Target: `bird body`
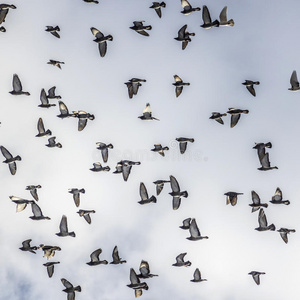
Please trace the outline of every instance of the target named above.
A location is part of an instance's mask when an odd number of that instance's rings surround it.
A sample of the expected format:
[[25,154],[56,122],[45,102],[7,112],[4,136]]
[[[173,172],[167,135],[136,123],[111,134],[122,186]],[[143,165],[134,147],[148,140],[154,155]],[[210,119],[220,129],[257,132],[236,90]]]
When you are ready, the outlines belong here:
[[41,137],[51,135],[52,133],[49,129],[45,130],[44,124],[42,118],[39,118],[37,126],[38,131],[38,135],[37,133],[36,137]]
[[73,196],[74,202],[77,208],[80,204],[80,193],[84,193],[83,194],[85,193],[85,189],[83,188],[80,189],[76,188],[72,188],[67,191],[72,194],[73,194]]
[[170,150],[168,149],[170,148],[166,146],[164,147],[163,148],[161,144],[155,144],[153,149],[151,149],[151,151],[159,153],[161,156],[165,156],[164,151]]
[[216,112],[212,112],[212,116],[208,119],[210,119],[214,120],[223,125],[224,123],[222,118],[223,116],[227,116],[227,114],[225,113],[221,114],[223,113]]
[[151,30],[153,26],[149,25],[144,26],[143,23],[144,22],[146,21],[135,21],[133,22],[134,26],[130,27],[129,28],[144,36],[149,36],[148,32],[144,31],[147,30]]
[[31,194],[33,198],[37,201],[39,200],[37,192],[37,189],[41,188],[41,185],[27,185],[25,189],[30,191]]
[[111,144],[106,144],[101,142],[97,142],[96,145],[98,146],[97,149],[101,150],[101,153],[103,161],[106,163],[108,159],[108,149],[113,149],[113,145]]
[[46,144],[47,147],[52,148],[56,147],[58,148],[62,148],[62,144],[60,143],[56,143],[55,139],[57,138],[54,136],[52,138],[51,136],[48,140],[48,144]]
[[116,245],[113,250],[112,255],[113,261],[109,263],[112,264],[119,264],[126,263],[126,260],[123,260],[119,257],[118,248]]

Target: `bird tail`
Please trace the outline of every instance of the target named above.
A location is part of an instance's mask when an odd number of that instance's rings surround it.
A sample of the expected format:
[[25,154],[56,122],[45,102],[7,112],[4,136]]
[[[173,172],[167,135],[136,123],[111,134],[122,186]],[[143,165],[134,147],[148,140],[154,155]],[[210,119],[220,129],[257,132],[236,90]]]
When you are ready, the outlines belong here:
[[156,197],[155,196],[151,196],[150,200],[149,198],[150,202],[156,203],[157,201]]
[[290,204],[290,201],[289,200],[285,200],[284,199],[283,204],[288,205]]
[[269,142],[265,144],[265,147],[270,148],[272,148],[272,146],[271,142]]
[[79,285],[75,287],[74,290],[79,291],[77,292],[81,292],[81,285],[80,287]]
[[276,229],[274,224],[272,224],[268,226],[269,230],[274,231],[276,230],[274,229]]
[[21,161],[21,158],[18,154],[15,159]]
[[71,232],[68,234],[72,237],[76,237],[75,232]]
[[79,192],[84,193],[85,193],[85,189],[83,188],[79,190]]
[[187,198],[188,196],[188,192],[186,191],[184,191],[182,195],[183,197]]
[[166,3],[164,2],[162,2],[161,5],[162,7],[166,7]]

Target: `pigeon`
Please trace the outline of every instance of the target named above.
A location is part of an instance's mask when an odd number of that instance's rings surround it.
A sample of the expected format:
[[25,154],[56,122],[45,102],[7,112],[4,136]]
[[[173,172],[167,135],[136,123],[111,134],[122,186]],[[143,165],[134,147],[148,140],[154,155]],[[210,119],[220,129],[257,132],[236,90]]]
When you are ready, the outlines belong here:
[[37,192],[37,189],[41,188],[41,185],[29,185],[27,186],[26,186],[25,190],[29,190],[31,194],[34,199],[34,200],[38,201],[39,200]]
[[18,212],[22,211],[26,208],[28,204],[34,203],[34,201],[32,201],[20,198],[20,197],[13,196],[9,196],[9,197],[12,201],[13,202],[17,205],[16,208],[16,212]]
[[21,161],[21,157],[18,155],[14,157],[4,146],[1,146],[0,148],[3,155],[5,159],[3,162],[4,163],[8,164],[11,175],[15,175],[17,170],[16,160],[17,161]]
[[184,10],[180,12],[185,15],[190,15],[192,12],[196,11],[200,11],[202,9],[199,7],[193,8],[187,0],[181,0],[181,5],[183,9]]
[[157,14],[159,17],[160,18],[162,17],[161,8],[165,8],[166,7],[166,3],[164,2],[158,3],[160,2],[151,2],[153,3],[152,6],[148,7],[154,9]]
[[249,113],[249,110],[244,110],[232,108],[229,108],[229,111],[227,111],[231,116],[231,128],[233,128],[238,122],[242,113],[247,114]]
[[251,191],[252,201],[253,203],[248,205],[252,207],[252,212],[254,212],[258,210],[262,207],[268,208],[268,204],[266,203],[261,203],[260,197],[259,196],[255,191]]
[[160,194],[163,189],[165,183],[169,183],[171,181],[163,180],[158,180],[154,182],[153,182],[156,186],[156,192],[157,196]]
[[78,216],[83,216],[85,220],[86,220],[88,224],[91,224],[91,219],[90,215],[91,213],[95,213],[95,210],[84,210],[80,209],[77,213],[80,215]]
[[[4,21],[5,22],[6,17],[9,11],[9,9],[16,9],[16,6],[14,5],[4,4],[0,4],[0,23],[1,25]],[[6,30],[2,25],[0,28],[1,33],[2,32],[6,32]]]
[[175,177],[171,175],[170,176],[170,180],[172,192],[170,193],[169,193],[173,198],[173,210],[177,210],[180,206],[181,202],[181,197],[183,197],[187,198],[188,196],[188,195],[187,191],[180,191],[180,188],[178,183]]
[[82,131],[86,126],[88,118],[90,120],[94,120],[95,118],[95,116],[94,115],[81,110],[77,112],[75,111],[73,111],[73,116],[79,119],[78,122],[78,131]]
[[254,90],[254,85],[259,85],[260,83],[259,81],[245,80],[244,84],[243,82],[242,84],[246,86],[247,90],[255,97],[256,95],[255,88]]
[[299,82],[297,76],[297,72],[294,70],[292,73],[290,80],[291,88],[289,88],[289,90],[294,91],[298,91],[300,89]]
[[97,142],[96,145],[98,146],[97,149],[102,151],[101,152],[101,153],[103,161],[106,163],[108,159],[108,149],[113,149],[113,145],[111,144],[106,144],[101,142]]
[[151,110],[150,105],[151,104],[147,103],[145,109],[143,111],[143,115],[138,117],[139,118],[142,120],[155,120],[159,121],[160,120],[154,117],[152,117],[152,113]]
[[271,142],[267,142],[269,143],[255,143],[255,147],[254,145],[253,149],[257,149],[257,153],[260,161],[261,162],[264,157],[266,153],[265,148],[272,148],[272,146]]
[[128,89],[128,94],[130,99],[134,98],[133,97],[133,95],[137,95],[139,87],[142,86],[141,82],[146,82],[146,80],[145,79],[133,78],[131,79],[125,83]]
[[43,215],[41,210],[39,206],[34,202],[32,202],[31,205],[33,216],[28,217],[31,218],[33,220],[50,220],[50,218],[46,216]]
[[59,61],[50,59],[49,62],[46,63],[51,65],[56,66],[60,69],[61,69],[61,64],[64,64],[64,62]]
[[282,192],[280,188],[278,186],[275,192],[275,195],[273,196],[271,201],[270,202],[274,204],[282,204],[289,205],[290,203],[290,201],[288,200],[281,200],[283,199],[282,196]]
[[61,262],[49,262],[44,264],[43,264],[46,268],[47,266],[47,272],[50,279],[53,275],[54,271],[54,266],[55,264],[59,264]]
[[260,231],[266,231],[268,230],[275,231],[275,227],[274,224],[268,225],[267,219],[265,214],[263,208],[260,208],[259,215],[258,217],[259,227],[255,228],[255,230]]
[[184,26],[180,28],[178,32],[178,36],[174,38],[176,40],[182,42],[182,50],[184,50],[187,46],[189,44],[187,43],[192,41],[190,37],[191,36],[195,36],[195,33],[190,33],[186,30],[187,26],[188,25],[184,25]]
[[191,83],[186,83],[182,81],[182,79],[177,75],[172,76],[174,77],[175,83],[172,84],[175,86],[175,91],[176,97],[179,97],[182,92],[183,88],[183,86],[189,86],[190,84]]
[[75,291],[81,292],[81,288],[80,285],[79,285],[75,287],[67,280],[63,278],[61,278],[61,280],[62,284],[66,287],[63,291],[67,293],[68,294],[67,299],[70,300],[75,300]]
[[55,256],[55,251],[61,251],[61,248],[57,246],[53,246],[41,244],[40,245],[38,249],[42,249],[44,252],[44,257],[47,257],[47,259],[51,258]]
[[152,26],[150,25],[144,26],[143,23],[144,22],[146,21],[135,21],[133,22],[134,26],[130,27],[129,28],[144,36],[149,36],[148,32],[144,31],[147,30],[151,30],[152,28]]
[[49,32],[54,36],[57,38],[60,38],[60,36],[58,32],[59,30],[60,32],[60,30],[59,26],[54,26],[56,27],[50,26],[46,26],[46,27],[45,31],[48,32]]
[[84,193],[83,194],[85,193],[85,189],[84,188],[80,189],[76,188],[72,188],[67,191],[72,194],[73,194],[73,196],[74,202],[77,208],[80,204],[80,193]]
[[257,285],[260,285],[260,275],[266,274],[264,272],[252,271],[249,273],[248,274],[248,275],[252,275],[252,276],[254,280]]
[[12,84],[13,86],[13,90],[9,92],[10,94],[15,95],[25,95],[29,96],[31,94],[28,92],[24,92],[22,89],[22,85],[20,80],[17,74],[14,74],[13,76],[13,80]]
[[186,239],[193,241],[204,239],[208,239],[208,237],[206,236],[201,236],[201,234],[199,230],[195,219],[193,218],[190,224],[190,225],[189,229],[190,233],[191,236]]
[[92,33],[96,38],[94,41],[94,42],[98,43],[99,52],[101,57],[103,57],[106,55],[107,49],[107,41],[113,41],[113,39],[112,35],[110,35],[104,36],[102,32],[101,32],[97,29],[93,27],[90,28]]
[[227,114],[225,113],[221,114],[223,113],[216,112],[212,112],[212,115],[209,119],[215,120],[219,123],[223,125],[224,123],[222,118],[223,116],[227,116]]
[[128,285],[127,286],[135,290],[135,297],[140,297],[142,294],[142,289],[148,290],[148,286],[146,282],[140,282],[140,280],[135,272],[133,268],[131,268],[130,271],[130,282],[132,282]]
[[189,261],[184,261],[184,258],[187,253],[183,253],[179,254],[176,258],[176,263],[175,263],[171,266],[176,266],[180,267],[183,266],[187,267],[191,265],[191,262]]
[[97,4],[100,2],[96,0],[83,0],[84,2]]
[[93,168],[90,168],[91,171],[95,172],[106,171],[110,171],[110,167],[108,166],[102,167],[102,166],[100,162],[96,162],[94,163],[93,164]]
[[243,195],[243,193],[232,192],[228,192],[223,195],[226,195],[226,205],[230,204],[229,203],[233,206],[235,206],[237,203],[237,196],[239,195]]
[[169,147],[166,146],[164,147],[163,148],[161,144],[154,144],[154,148],[152,149],[151,150],[151,151],[156,152],[157,152],[162,156],[164,157],[165,156],[164,151],[169,150]]
[[118,248],[116,245],[113,250],[112,255],[113,261],[109,263],[112,264],[119,264],[126,263],[126,260],[123,260],[119,257]]
[[151,278],[155,276],[159,276],[158,275],[152,274],[150,272],[149,263],[146,261],[142,260],[140,264],[139,270],[140,272],[141,273],[137,275],[138,278],[142,278],[146,279],[147,278]]
[[69,236],[74,237],[76,236],[74,232],[73,231],[71,232],[68,231],[67,221],[67,217],[64,215],[63,215],[61,220],[60,225],[59,227],[60,231],[59,233],[56,233],[56,235],[62,237]]
[[195,272],[194,270],[193,279],[189,281],[194,282],[208,281],[206,280],[208,279],[203,279],[201,278],[201,274],[198,268],[196,268]]
[[39,118],[37,126],[38,130],[39,133],[35,136],[37,137],[41,137],[49,135],[53,134],[52,133],[49,129],[45,130],[45,129],[42,118]]
[[116,169],[113,173],[115,174],[122,173],[124,181],[127,181],[133,165],[138,165],[142,164],[140,162],[136,162],[127,160],[122,160],[117,163]]
[[277,230],[280,234],[281,237],[285,243],[288,243],[288,239],[287,234],[296,232],[296,230],[295,229],[279,228],[281,229]]
[[262,166],[259,168],[257,169],[261,171],[266,171],[274,169],[278,169],[278,167],[276,166],[271,167],[270,164],[269,155],[268,151],[263,157],[260,162]]
[[189,138],[179,137],[181,138],[176,138],[176,141],[180,142],[179,143],[179,145],[180,153],[183,154],[185,153],[187,146],[187,142],[189,142],[193,143],[194,141],[194,139],[193,138]]
[[225,6],[222,10],[219,16],[220,19],[219,26],[234,26],[234,22],[233,19],[227,20],[227,6]]
[[59,101],[59,106],[60,114],[56,116],[60,118],[62,118],[60,119],[71,117],[76,117],[76,114],[72,113],[73,114],[70,114],[66,105],[61,101]]
[[48,144],[45,145],[48,147],[53,148],[55,147],[62,148],[62,144],[60,143],[56,143],[55,139],[57,138],[54,136],[52,138],[51,136],[48,140]]
[[102,264],[107,264],[109,263],[105,260],[101,261],[99,258],[99,256],[102,252],[102,249],[100,248],[92,252],[90,256],[91,260],[91,261],[86,263],[91,266]]
[[18,248],[23,251],[28,251],[35,254],[37,253],[33,250],[37,250],[39,248],[35,246],[30,246],[30,242],[33,240],[29,239],[22,242],[22,247]]
[[41,104],[37,106],[43,108],[48,108],[52,106],[56,106],[56,104],[50,104],[45,91],[43,88],[41,91],[40,98]]
[[141,200],[137,203],[143,204],[141,205],[150,203],[152,202],[155,203],[157,202],[156,197],[152,196],[149,198],[146,187],[145,187],[144,183],[141,182],[140,185],[140,194]]
[[61,99],[61,96],[59,95],[55,95],[55,92],[56,86],[51,87],[48,91],[48,93],[47,98],[50,99]]
[[213,27],[219,27],[219,22],[220,21],[216,20],[213,22],[212,22],[209,11],[206,5],[203,5],[202,16],[203,22],[205,22],[201,25],[200,26],[205,29],[209,29]]
[[190,218],[185,219],[183,221],[183,225],[181,226],[178,227],[185,230],[186,230],[190,228],[191,220],[193,219]]

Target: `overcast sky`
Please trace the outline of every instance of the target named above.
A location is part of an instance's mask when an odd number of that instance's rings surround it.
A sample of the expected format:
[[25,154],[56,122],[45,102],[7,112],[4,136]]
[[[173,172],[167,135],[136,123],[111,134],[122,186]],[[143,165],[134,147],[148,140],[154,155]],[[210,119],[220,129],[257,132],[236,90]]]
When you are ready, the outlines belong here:
[[[160,19],[150,7],[152,1],[124,0],[99,0],[99,5],[78,0],[24,1],[14,0],[17,9],[9,11],[4,24],[7,32],[0,34],[0,143],[14,155],[21,155],[16,175],[12,176],[6,164],[0,164],[0,262],[0,299],[10,300],[29,299],[66,299],[60,279],[65,278],[82,289],[75,299],[134,299],[134,291],[128,287],[130,268],[137,270],[142,259],[148,261],[152,273],[160,276],[146,280],[150,290],[143,292],[142,299],[175,299],[236,300],[295,299],[300,292],[298,281],[300,274],[299,246],[300,242],[298,232],[289,235],[289,243],[285,245],[278,232],[258,232],[258,213],[251,213],[251,191],[255,189],[264,203],[270,201],[277,187],[281,188],[284,198],[292,201],[289,206],[269,204],[265,211],[269,224],[299,230],[299,160],[296,153],[299,148],[299,110],[300,92],[289,92],[292,70],[300,71],[298,33],[300,29],[298,1],[244,1],[222,0],[206,3],[190,0],[193,7],[208,5],[213,20],[217,19],[224,6],[228,6],[228,19],[234,18],[234,27],[202,29],[202,10],[184,17],[179,0],[167,0]],[[56,91],[71,111],[84,110],[96,116],[81,133],[77,129],[77,118],[59,119],[58,100],[49,100],[58,105],[48,109],[38,107],[41,89],[47,90],[56,85]],[[171,174],[176,177],[182,190],[188,190],[189,198],[183,198],[179,210],[173,211],[170,185],[166,184],[155,204],[139,205],[139,184],[143,181],[150,195],[156,195],[153,180],[168,179]],[[30,206],[17,214],[9,195],[32,199],[25,186],[40,184],[38,205],[51,220],[33,221]],[[25,239],[32,239],[31,245],[45,244],[62,247],[50,261],[61,261],[49,279],[43,263],[48,262],[40,249],[34,254],[18,250]],[[260,166],[256,151],[252,149],[256,142],[271,142],[274,146],[269,150],[271,164],[279,169],[263,172],[257,170]],[[208,118],[213,111],[225,113],[230,107],[250,110],[234,128],[230,128],[230,116],[224,117],[224,126]],[[115,244],[126,264],[89,266],[90,253],[102,247],[100,258],[110,261]],[[189,232],[178,228],[187,217],[196,218],[201,233],[210,239],[195,242],[187,240]],[[36,138],[39,117],[62,145],[62,149],[45,147],[48,138]],[[106,57],[101,58],[90,27],[98,28],[104,35],[112,34],[114,41],[108,41]],[[123,159],[140,161],[141,165],[133,167],[127,183],[119,174],[112,174],[118,161]],[[185,51],[175,38],[179,29],[186,24],[188,31],[195,33]],[[146,79],[133,99],[129,99],[125,82],[134,77]],[[31,96],[14,96],[8,93],[12,88],[12,78],[15,73],[19,75],[24,91],[29,91]],[[67,215],[69,230],[76,233],[76,238],[56,236],[62,215]],[[128,28],[137,20],[145,20],[144,24],[153,26],[148,38]],[[96,149],[96,142],[113,143],[107,164],[103,163],[100,151]],[[175,73],[189,84],[177,99],[172,83]],[[149,102],[153,115],[161,121],[144,122],[137,118]],[[68,188],[85,188],[79,209],[75,205]],[[177,137],[194,137],[195,143],[189,143],[185,155],[180,155]],[[177,255],[187,251],[186,259],[192,262],[191,267],[172,267]],[[80,209],[95,209],[91,226],[75,212]],[[226,205],[225,193],[229,191],[241,192],[236,206]],[[257,96],[253,97],[241,83],[248,79],[262,83],[255,87]],[[89,170],[97,161],[110,166],[111,171],[95,173]],[[149,150],[157,143],[170,148],[163,157]],[[261,285],[257,286],[249,274],[252,270],[266,272],[261,277]],[[44,30],[47,25],[60,27],[60,40]],[[207,282],[195,283],[190,282],[197,267]],[[61,70],[48,64],[49,58],[65,62]]]

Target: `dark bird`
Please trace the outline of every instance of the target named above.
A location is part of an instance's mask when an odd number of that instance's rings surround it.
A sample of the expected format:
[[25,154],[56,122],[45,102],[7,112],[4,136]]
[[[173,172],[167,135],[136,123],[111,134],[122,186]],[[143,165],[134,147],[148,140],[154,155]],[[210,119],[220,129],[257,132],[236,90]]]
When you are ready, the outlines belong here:
[[131,268],[130,271],[130,282],[132,282],[128,285],[127,286],[135,290],[135,297],[140,297],[142,294],[142,289],[148,290],[148,286],[146,282],[140,282],[140,280],[137,276],[133,268]]
[[196,268],[195,272],[194,270],[193,279],[189,281],[194,282],[208,281],[206,280],[208,279],[203,279],[201,278],[201,274],[198,268]]
[[101,142],[97,142],[96,145],[98,146],[97,149],[102,151],[101,152],[101,153],[103,161],[106,163],[108,159],[108,149],[113,149],[113,145],[111,144],[106,144]]
[[42,249],[44,252],[44,256],[42,257],[47,257],[47,259],[51,258],[55,256],[55,251],[61,251],[61,248],[57,246],[53,246],[41,244],[40,245],[38,249]]
[[96,162],[94,163],[93,164],[93,168],[90,168],[91,171],[95,172],[106,171],[110,171],[110,167],[109,166],[105,166],[103,167],[100,162]]
[[28,92],[24,92],[22,89],[22,85],[20,80],[17,74],[14,74],[13,77],[12,86],[13,84],[13,90],[9,92],[10,94],[15,95],[25,95],[29,96],[31,94]]
[[137,203],[143,204],[147,204],[152,202],[155,203],[157,202],[156,197],[152,196],[149,198],[146,187],[145,187],[144,183],[141,182],[140,185],[140,189],[139,189],[141,200]]
[[232,108],[229,108],[229,111],[227,111],[231,116],[231,128],[233,128],[238,122],[242,113],[247,114],[249,113],[249,110],[244,110]]
[[138,117],[139,118],[142,120],[155,120],[159,121],[160,120],[154,117],[152,117],[152,112],[150,106],[149,102],[148,104],[147,102],[145,109],[143,111],[143,115]]
[[43,88],[41,91],[40,98],[41,104],[37,106],[43,108],[48,108],[52,106],[56,106],[56,104],[50,104],[45,91]]
[[195,36],[195,33],[190,33],[186,30],[187,26],[188,25],[184,25],[183,28],[182,26],[178,32],[178,36],[174,38],[176,40],[182,42],[182,50],[184,50],[187,46],[189,44],[187,43],[192,41],[190,37],[191,36]]
[[277,166],[271,167],[269,157],[269,153],[267,152],[261,160],[261,162],[260,160],[261,166],[262,167],[258,168],[258,170],[265,171],[274,169],[278,169],[278,167]]
[[146,261],[142,260],[139,267],[140,274],[137,275],[137,277],[147,279],[147,278],[151,278],[155,276],[157,276],[159,275],[151,274],[150,271],[149,263]]
[[279,228],[281,229],[277,230],[280,234],[281,237],[285,243],[288,243],[288,237],[287,235],[292,232],[293,233],[297,231],[295,229]]
[[239,195],[243,195],[243,193],[231,192],[232,191],[224,193],[225,196],[226,194],[226,205],[230,204],[229,203],[233,206],[235,206],[237,203],[237,196]]
[[105,265],[109,263],[105,260],[100,261],[99,256],[102,252],[102,249],[100,248],[96,250],[92,252],[90,256],[91,260],[91,261],[87,263],[88,265],[92,266],[101,264],[105,264]]
[[266,153],[265,148],[272,148],[272,146],[271,142],[267,142],[269,143],[255,143],[255,146],[252,148],[257,150],[257,152],[258,156],[260,161],[261,162],[264,157]]
[[97,4],[100,2],[96,0],[83,0],[84,2]]
[[193,241],[204,239],[208,239],[208,237],[206,236],[201,236],[201,234],[199,230],[195,219],[193,218],[190,224],[189,231],[191,236],[186,239]]
[[127,82],[125,83],[128,89],[128,94],[130,99],[133,98],[133,95],[137,95],[139,88],[143,84],[140,82],[146,82],[146,80],[144,79],[136,78],[132,78]]
[[112,264],[119,264],[126,263],[126,260],[123,260],[119,257],[118,248],[116,245],[113,250],[112,255],[113,261],[109,263]]
[[258,210],[262,207],[268,208],[268,204],[266,203],[261,203],[260,197],[259,196],[255,191],[251,191],[252,201],[254,203],[252,203],[248,205],[252,207],[252,212],[254,212]]
[[299,82],[297,76],[297,72],[294,70],[292,73],[290,80],[291,88],[289,88],[289,90],[294,91],[296,91],[300,89]]
[[242,84],[246,86],[247,90],[255,97],[256,95],[255,88],[254,90],[254,85],[259,85],[260,83],[259,81],[245,80],[244,84],[243,82]]
[[153,9],[154,9],[159,17],[160,18],[162,17],[161,8],[165,8],[166,7],[166,3],[164,2],[158,3],[160,2],[152,2],[153,4],[153,5],[149,7]]
[[227,17],[227,6],[225,6],[222,10],[219,16],[220,19],[219,26],[234,26],[234,22],[233,19],[228,20]]
[[75,291],[81,292],[81,288],[80,285],[79,285],[75,287],[67,280],[63,278],[61,278],[61,280],[62,284],[66,287],[63,291],[67,293],[68,294],[67,297],[68,300],[75,300]]
[[180,142],[179,143],[180,153],[183,154],[185,153],[187,146],[187,142],[191,142],[192,144],[194,141],[194,139],[193,138],[189,138],[179,137],[181,138],[176,138],[176,141]]
[[38,122],[37,127],[39,133],[35,136],[37,137],[41,137],[49,135],[53,134],[52,133],[49,129],[45,130],[44,124],[42,118],[39,118]]
[[54,36],[57,38],[60,38],[60,36],[58,32],[59,30],[60,32],[60,30],[59,26],[54,26],[56,27],[50,26],[46,26],[46,27],[45,31],[48,32],[49,32]]
[[205,29],[209,29],[213,27],[219,27],[219,22],[220,21],[216,20],[212,22],[209,11],[206,5],[203,5],[202,16],[203,22],[205,22],[201,25],[200,26]]
[[50,279],[53,275],[54,271],[54,266],[55,264],[59,264],[61,262],[49,262],[44,264],[43,264],[46,268],[47,266],[47,272]]
[[67,217],[64,215],[63,215],[59,226],[60,232],[58,233],[56,233],[56,235],[62,237],[69,236],[74,237],[76,236],[74,232],[73,231],[71,232],[68,231],[67,221]]
[[77,208],[80,204],[80,193],[84,193],[83,194],[85,193],[85,189],[83,188],[80,189],[76,188],[72,188],[67,191],[72,194],[73,194],[73,196],[74,202]]
[[61,69],[61,64],[64,64],[64,62],[59,61],[50,59],[49,62],[46,63],[57,67],[60,69]]
[[180,12],[185,15],[190,15],[192,12],[196,11],[200,11],[202,9],[199,7],[193,8],[187,0],[181,0],[181,5],[183,9],[184,10]]
[[45,145],[48,147],[53,148],[55,147],[62,148],[62,144],[58,142],[57,144],[55,140],[56,138],[54,135],[52,138],[51,136],[48,140],[48,144]]
[[[14,5],[4,4],[0,4],[0,23],[1,25],[4,21],[5,22],[6,17],[9,11],[9,9],[16,9],[16,6]],[[2,25],[0,28],[1,33],[2,32],[6,32],[6,30]]]
[[13,202],[17,205],[16,208],[16,212],[18,212],[22,211],[26,208],[28,204],[34,203],[34,201],[27,200],[19,197],[13,196],[9,196],[9,197],[12,201]]
[[115,174],[122,173],[124,181],[127,181],[133,165],[138,165],[142,164],[140,162],[136,162],[127,160],[122,160],[117,163],[116,169],[113,173]]
[[161,144],[154,144],[154,148],[152,149],[151,150],[151,151],[156,152],[158,152],[161,156],[165,156],[164,151],[170,150],[168,149],[170,148],[166,146],[164,147],[163,148]]
[[80,209],[77,213],[82,217],[83,216],[85,220],[86,220],[88,224],[91,224],[91,219],[90,215],[91,213],[95,213],[95,210],[84,210]]
[[21,161],[21,157],[18,155],[14,157],[4,146],[1,146],[0,148],[3,155],[5,159],[3,162],[4,163],[8,164],[9,168],[11,174],[14,175],[16,174],[17,168],[16,161]]
[[160,194],[163,189],[165,183],[169,183],[171,181],[163,180],[158,180],[154,182],[153,182],[156,186],[156,192],[157,196]]
[[281,189],[278,186],[273,197],[272,196],[272,200],[270,202],[274,204],[282,204],[289,205],[290,203],[290,201],[288,200],[283,200],[282,193]]
[[249,273],[248,274],[248,275],[252,275],[253,279],[257,285],[260,285],[260,275],[266,274],[264,272],[252,271]]
[[30,185],[26,186],[25,190],[29,190],[30,192],[30,193],[34,199],[34,200],[38,201],[39,200],[37,192],[37,189],[41,188],[41,185]]
[[112,35],[110,35],[104,36],[102,32],[101,32],[97,29],[93,27],[90,28],[92,33],[96,38],[94,41],[94,42],[98,43],[98,47],[99,51],[101,57],[104,57],[106,55],[107,49],[107,41],[113,41],[113,39]]
[[35,202],[31,202],[31,205],[33,216],[28,217],[31,218],[33,220],[46,220],[44,219],[50,220],[50,218],[46,216],[46,218],[42,213],[41,209]]
[[227,114],[225,113],[221,114],[223,113],[216,112],[212,112],[212,116],[208,119],[210,119],[214,120],[223,125],[224,123],[222,118],[223,116],[227,116]]
[[258,219],[259,227],[255,228],[255,230],[260,231],[266,231],[268,230],[275,231],[275,227],[274,224],[268,225],[267,219],[265,214],[263,208],[260,208]]
[[190,218],[185,219],[183,221],[183,225],[181,226],[178,227],[185,230],[186,230],[190,228],[190,224],[192,219]]
[[143,23],[144,22],[146,21],[135,21],[133,22],[134,26],[130,27],[129,28],[135,31],[140,34],[145,36],[149,36],[148,32],[144,31],[147,30],[151,30],[152,28],[152,26],[150,25],[144,26]]
[[70,114],[66,105],[61,101],[59,101],[59,106],[60,114],[56,116],[60,118],[62,118],[60,119],[71,117],[76,117],[76,114],[72,113],[73,114]]
[[50,99],[61,99],[61,96],[59,95],[55,95],[56,86],[51,87],[48,91],[48,93],[47,98]]
[[73,116],[79,119],[78,122],[78,131],[82,131],[86,126],[88,120],[94,120],[95,118],[95,116],[94,115],[81,110],[77,112],[75,111],[73,111]]
[[175,91],[176,97],[179,97],[182,92],[183,88],[183,86],[189,86],[190,84],[191,83],[186,83],[182,81],[182,79],[177,75],[172,76],[174,77],[175,83],[171,83],[175,86]]
[[177,210],[180,206],[181,202],[181,197],[183,197],[187,198],[188,196],[188,192],[186,191],[180,191],[180,188],[178,183],[175,177],[171,175],[170,176],[170,180],[172,192],[170,193],[169,193],[173,198],[172,204],[173,206],[173,210]]
[[33,250],[37,250],[39,248],[35,246],[30,246],[30,242],[33,240],[29,239],[22,242],[22,247],[18,248],[23,251],[28,251],[35,254],[37,253]]
[[179,254],[176,258],[176,263],[171,266],[177,266],[179,267],[183,266],[187,267],[191,265],[192,263],[189,261],[184,261],[184,258],[187,253],[183,253]]

